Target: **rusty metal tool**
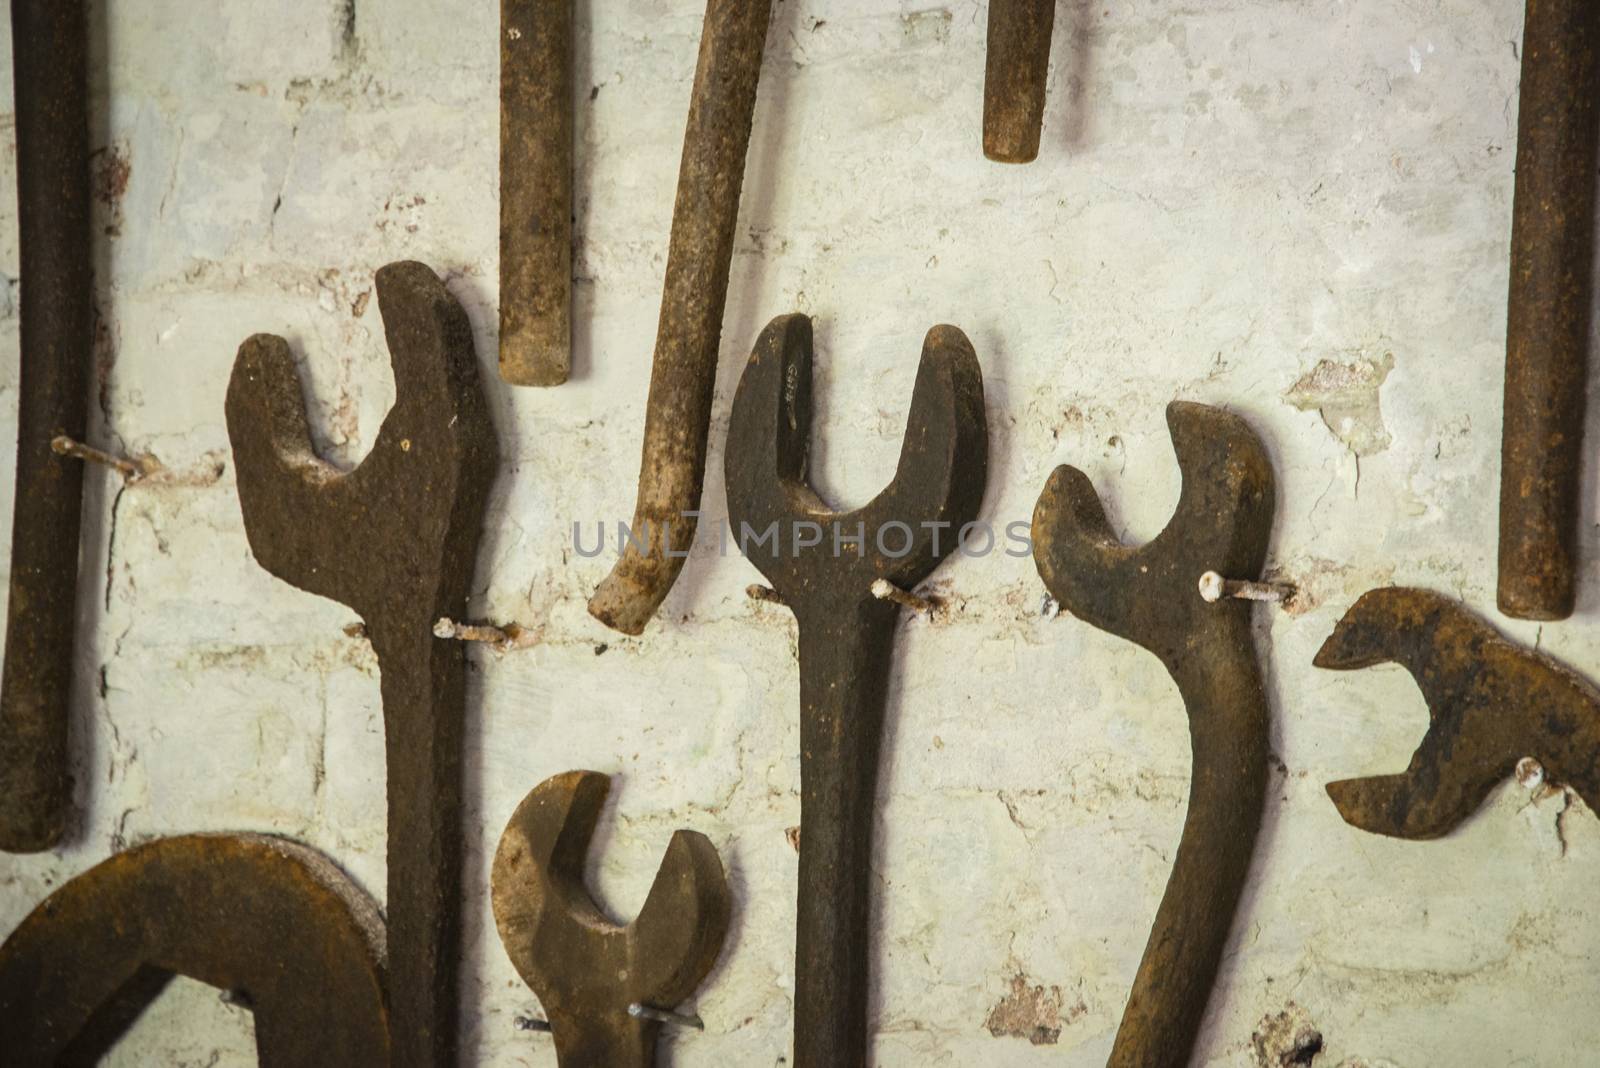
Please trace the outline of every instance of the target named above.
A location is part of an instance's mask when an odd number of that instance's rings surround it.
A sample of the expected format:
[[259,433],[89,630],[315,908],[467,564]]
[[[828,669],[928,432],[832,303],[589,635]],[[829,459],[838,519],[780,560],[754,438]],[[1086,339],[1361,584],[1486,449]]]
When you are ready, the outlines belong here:
[[1428,590],[1384,587],[1367,592],[1347,612],[1314,657],[1316,667],[1349,671],[1394,661],[1412,674],[1428,705],[1430,724],[1407,769],[1401,773],[1334,781],[1326,789],[1345,821],[1368,832],[1409,839],[1432,839],[1448,834],[1474,813],[1497,784],[1513,774],[1521,758],[1532,757],[1542,765],[1548,778],[1571,786],[1591,808],[1600,811],[1600,689],[1555,659],[1507,640],[1479,616],[1453,600]]
[[501,79],[500,142],[500,257],[499,366],[502,379],[515,386],[555,386],[567,381],[570,370],[570,325],[573,197],[572,0],[501,0],[500,45]]
[[990,0],[988,12],[987,45],[983,123],[984,156],[996,162],[1027,163],[1036,159],[1039,150],[1056,0]]
[[95,1064],[177,974],[213,984],[252,1008],[259,1061],[270,1068],[321,1068],[328,1065],[382,1066],[389,1064],[383,928],[376,905],[325,856],[287,839],[248,835],[188,835],[157,840],[116,854],[56,889],[0,946],[0,1058],[11,1068],[43,1068]]
[[716,849],[704,835],[686,829],[675,832],[639,917],[625,927],[612,923],[596,905],[584,882],[585,858],[610,786],[608,776],[590,771],[571,771],[547,779],[524,798],[503,832],[492,868],[492,903],[502,943],[517,970],[547,1011],[561,1068],[651,1068],[663,1013],[630,1013],[630,1007],[669,1009],[690,996],[714,965],[729,927],[733,902]]
[[1210,570],[1233,579],[1257,579],[1264,564],[1274,513],[1274,478],[1265,448],[1243,419],[1209,406],[1175,401],[1166,411],[1183,487],[1174,515],[1157,538],[1139,548],[1124,547],[1110,527],[1092,484],[1082,472],[1064,465],[1055,469],[1036,505],[1031,529],[1036,565],[1050,592],[1064,609],[1098,628],[1139,645],[1158,657],[1180,689],[1189,720],[1193,767],[1189,805],[1173,868],[1141,961],[1108,1064],[1119,1067],[1187,1064],[1245,881],[1261,817],[1267,778],[1268,706],[1250,630],[1250,601],[1226,597],[1209,603],[1198,590],[1197,577]]
[[[798,1068],[835,1068],[866,1064],[870,932],[869,917],[873,818],[887,684],[893,661],[893,638],[900,607],[871,590],[880,578],[903,590],[914,587],[934,571],[980,508],[988,467],[982,372],[967,337],[953,326],[936,326],[926,335],[898,467],[893,481],[867,505],[850,513],[833,512],[807,482],[813,352],[810,320],[802,314],[776,318],[759,337],[734,398],[726,450],[725,477],[730,520],[746,553],[796,616],[799,634],[802,796],[795,1005],[795,1063]],[[759,537],[772,528],[777,537],[753,552],[743,533]],[[812,527],[825,533],[810,544]]]
[[350,606],[361,616],[380,665],[388,783],[387,913],[396,1064],[439,1065],[455,1063],[460,914],[462,729],[465,704],[465,645],[432,634],[436,619],[461,616],[466,605],[486,503],[497,465],[497,444],[480,387],[469,324],[462,310],[427,265],[403,261],[379,269],[375,284],[392,359],[396,399],[367,458],[353,472],[341,473],[314,454],[293,357],[284,339],[260,333],[243,342],[227,393],[226,412],[246,533],[257,562],[283,581]]
[[90,227],[85,10],[80,0],[12,0],[12,26],[21,274],[19,427],[4,668],[0,691],[0,850],[33,853],[54,847],[64,836],[71,804],[68,729],[73,663],[83,472],[81,462],[55,455],[49,444],[55,436],[85,437],[94,315]]
[[675,582],[694,539],[704,475],[717,358],[741,191],[763,49],[770,14],[771,0],[708,0],[682,155],[646,413],[639,485],[632,528],[647,547],[640,549],[630,540],[620,559],[589,600],[589,612],[604,624],[626,634],[640,634]]
[[1501,611],[1516,618],[1550,620],[1567,618],[1573,610],[1580,474],[1592,301],[1592,270],[1597,151],[1600,140],[1600,5],[1591,0],[1527,0],[1522,56],[1510,271],[1500,493],[1497,602]]

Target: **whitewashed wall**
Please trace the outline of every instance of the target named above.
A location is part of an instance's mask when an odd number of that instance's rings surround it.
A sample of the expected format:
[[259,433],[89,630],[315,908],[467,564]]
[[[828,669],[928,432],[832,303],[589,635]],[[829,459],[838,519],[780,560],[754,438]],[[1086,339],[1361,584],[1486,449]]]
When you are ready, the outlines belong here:
[[[939,321],[964,327],[983,361],[991,436],[989,520],[1026,519],[1052,465],[1085,467],[1133,541],[1158,532],[1178,494],[1162,408],[1175,397],[1228,405],[1260,430],[1277,464],[1280,506],[1272,566],[1310,590],[1309,611],[1260,615],[1277,759],[1256,865],[1200,1044],[1197,1064],[1274,1067],[1320,1032],[1319,1065],[1588,1065],[1598,1041],[1600,825],[1576,798],[1506,786],[1461,833],[1429,845],[1382,840],[1344,826],[1322,790],[1329,779],[1402,767],[1427,722],[1420,695],[1397,667],[1339,676],[1312,669],[1311,654],[1359,592],[1391,581],[1431,586],[1492,610],[1500,388],[1521,15],[1519,0],[1231,0],[1061,4],[1042,158],[1020,169],[985,163],[978,148],[986,9],[972,0],[778,0],[768,42],[727,314],[712,443],[714,473],[736,376],[762,324],[793,309],[817,318],[819,483],[841,504],[864,502],[892,474],[922,334]],[[707,832],[731,873],[738,913],[720,965],[696,1001],[708,1031],[671,1043],[674,1065],[783,1065],[789,1053],[796,856],[785,831],[799,823],[795,630],[788,612],[743,597],[756,572],[740,559],[697,555],[646,636],[624,640],[589,619],[583,602],[610,562],[570,553],[570,523],[629,516],[681,135],[703,6],[695,0],[579,0],[576,380],[554,391],[510,390],[496,380],[498,5],[484,2],[96,0],[99,302],[105,319],[95,441],[160,459],[167,477],[125,490],[94,472],[84,553],[76,757],[84,833],[56,855],[0,858],[0,929],[7,930],[55,886],[128,843],[187,830],[255,829],[291,835],[327,851],[382,897],[385,783],[376,666],[347,609],[280,584],[253,563],[241,526],[222,412],[234,349],[252,331],[284,333],[304,360],[318,436],[340,462],[360,460],[394,395],[370,276],[383,262],[416,257],[442,273],[471,316],[505,456],[479,566],[475,611],[539,631],[534,649],[472,655],[463,1058],[470,1064],[553,1066],[551,1041],[513,1026],[539,1009],[502,954],[488,908],[487,861],[515,802],[550,773],[583,766],[618,775],[593,877],[619,918],[637,910],[672,828]],[[1173,855],[1185,804],[1189,754],[1182,702],[1155,659],[1064,615],[1046,619],[1033,563],[997,554],[941,570],[949,614],[902,625],[880,805],[875,1063],[888,1066],[1103,1064]],[[252,1064],[249,1017],[197,984],[179,984],[118,1048],[116,1064]],[[17,344],[13,134],[7,97],[0,201],[2,470],[11,469]],[[1579,617],[1543,628],[1497,620],[1510,633],[1595,673],[1600,554],[1589,502]],[[704,507],[725,509],[719,476]]]

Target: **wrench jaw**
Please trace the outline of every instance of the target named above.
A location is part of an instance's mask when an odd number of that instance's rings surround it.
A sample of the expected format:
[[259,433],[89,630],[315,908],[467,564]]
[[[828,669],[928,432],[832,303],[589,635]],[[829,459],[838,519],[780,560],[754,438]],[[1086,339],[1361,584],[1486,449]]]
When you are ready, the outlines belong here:
[[689,997],[714,966],[731,921],[731,896],[716,848],[700,833],[682,830],[675,832],[639,917],[625,927],[612,923],[593,900],[583,880],[586,857],[610,784],[606,775],[575,770],[548,779],[526,797],[508,823],[495,856],[492,877],[492,903],[502,942],[517,971],[538,997],[550,1019],[560,1064],[567,1068],[649,1068],[661,1024],[629,1015],[630,1003],[670,1009]]

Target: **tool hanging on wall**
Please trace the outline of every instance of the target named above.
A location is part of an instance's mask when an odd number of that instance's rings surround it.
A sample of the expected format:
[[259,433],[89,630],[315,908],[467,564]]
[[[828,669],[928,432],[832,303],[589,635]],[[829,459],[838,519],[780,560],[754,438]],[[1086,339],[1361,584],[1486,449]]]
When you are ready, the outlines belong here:
[[240,346],[225,405],[246,534],[257,562],[280,579],[353,608],[360,616],[379,663],[384,714],[388,789],[387,918],[396,1065],[455,1064],[461,894],[462,752],[466,656],[464,643],[433,636],[435,620],[464,614],[488,495],[496,472],[497,444],[480,387],[470,328],[463,311],[428,266],[402,261],[378,270],[376,286],[392,362],[397,397],[366,460],[345,474],[318,458],[311,443],[299,376],[285,340],[258,333]]
[[1351,671],[1387,662],[1398,663],[1413,676],[1429,708],[1430,725],[1408,768],[1402,773],[1329,782],[1327,790],[1345,821],[1368,832],[1409,839],[1433,839],[1449,833],[1471,816],[1499,783],[1512,775],[1523,758],[1531,757],[1543,767],[1546,779],[1570,785],[1593,810],[1600,811],[1600,689],[1548,655],[1509,642],[1478,616],[1456,602],[1429,590],[1387,587],[1366,592],[1344,616],[1314,657],[1316,667]]
[[21,264],[19,426],[4,667],[0,690],[0,850],[33,853],[54,847],[65,835],[72,800],[68,745],[82,501],[83,464],[55,453],[49,444],[58,435],[84,439],[93,335],[85,11],[80,0],[12,0],[19,248]]
[[[936,326],[926,336],[896,477],[870,504],[850,513],[832,512],[807,481],[813,356],[810,320],[801,314],[776,318],[759,337],[734,399],[726,448],[725,479],[731,528],[758,537],[775,528],[770,550],[746,553],[796,616],[799,633],[802,794],[796,971],[794,1048],[796,1068],[839,1068],[867,1063],[872,829],[883,721],[899,605],[872,592],[879,579],[906,591],[926,579],[955,546],[962,530],[978,513],[986,482],[987,440],[981,369],[968,340],[956,327]],[[801,527],[816,531],[816,540],[801,539]]]
[[42,1068],[96,1064],[178,974],[216,986],[251,1009],[259,1063],[280,1068],[323,1068],[330,1065],[386,1066],[389,1062],[382,920],[375,904],[326,857],[285,838],[248,835],[188,835],[157,840],[117,854],[58,887],[0,946],[0,1046],[7,1068]]
[[689,997],[713,967],[728,930],[733,904],[718,852],[705,836],[685,829],[675,832],[639,917],[626,927],[611,923],[594,902],[583,880],[586,856],[609,788],[608,776],[588,771],[572,771],[549,778],[524,797],[503,833],[492,867],[492,902],[499,934],[509,957],[548,1014],[560,1068],[651,1068],[664,1013]]
[[1121,545],[1087,476],[1073,467],[1056,468],[1036,505],[1031,527],[1036,566],[1051,594],[1068,613],[1156,654],[1179,688],[1189,720],[1193,767],[1189,806],[1173,867],[1107,1064],[1121,1068],[1188,1063],[1245,881],[1261,817],[1267,780],[1268,706],[1250,630],[1250,600],[1225,596],[1209,601],[1201,595],[1198,578],[1210,570],[1234,582],[1259,578],[1265,560],[1274,512],[1274,478],[1264,446],[1243,420],[1214,407],[1175,401],[1166,411],[1182,481],[1179,503],[1164,531],[1143,547]]
[[1597,150],[1600,140],[1600,5],[1591,0],[1527,0],[1522,56],[1513,211],[1501,465],[1497,602],[1502,613],[1522,619],[1552,620],[1568,618],[1574,608],[1576,549],[1592,294]]
[[647,545],[642,551],[630,539],[620,559],[589,600],[589,612],[606,625],[627,634],[640,634],[675,582],[693,540],[704,477],[713,390],[740,197],[764,43],[770,15],[771,0],[708,0],[684,141],[646,413],[639,484],[632,529]]
[[500,263],[499,366],[502,379],[515,386],[555,386],[567,381],[570,369],[573,179],[572,34],[573,0],[501,0],[500,43],[501,100],[500,123]]
[[985,157],[997,162],[1028,163],[1036,159],[1040,145],[1056,0],[989,0],[983,119],[983,146]]

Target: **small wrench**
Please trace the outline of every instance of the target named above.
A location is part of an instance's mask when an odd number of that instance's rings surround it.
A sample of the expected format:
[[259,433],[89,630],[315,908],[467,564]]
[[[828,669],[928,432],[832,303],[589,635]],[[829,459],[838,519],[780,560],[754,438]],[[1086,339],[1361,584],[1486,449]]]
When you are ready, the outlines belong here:
[[983,118],[983,149],[988,160],[1009,163],[1027,163],[1036,159],[1039,150],[1056,0],[990,0],[988,11],[987,44]]

